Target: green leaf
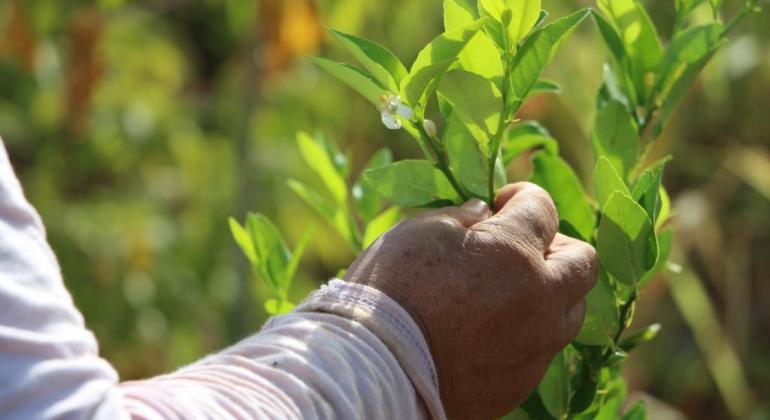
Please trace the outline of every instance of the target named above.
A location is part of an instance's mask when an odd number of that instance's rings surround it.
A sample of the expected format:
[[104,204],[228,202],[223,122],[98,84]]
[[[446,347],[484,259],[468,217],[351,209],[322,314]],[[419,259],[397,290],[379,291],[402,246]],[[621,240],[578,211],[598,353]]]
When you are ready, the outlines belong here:
[[662,59],[660,65],[659,73],[661,77],[656,89],[661,103],[661,108],[658,126],[662,127],[679,102],[715,52],[727,41],[721,37],[722,25],[716,23],[693,27],[679,33],[670,42]]
[[502,25],[506,29],[509,45],[514,46],[524,39],[537,22],[541,11],[541,4],[540,0],[479,0],[478,5],[480,12],[491,17]]
[[503,108],[502,95],[495,85],[490,81],[479,75],[460,70],[451,70],[445,74],[439,84],[438,91],[451,105],[453,110],[459,117],[473,137],[477,140],[483,153],[487,155],[489,142],[497,133],[500,127],[501,115]]
[[356,68],[346,64],[336,62],[319,57],[309,57],[313,62],[356,91],[373,104],[378,105],[381,97],[388,89],[375,80],[371,75],[367,74]]
[[503,74],[503,66],[500,57],[500,53],[495,45],[483,31],[478,31],[471,39],[462,51],[458,55],[457,67],[468,72],[479,75],[493,82],[498,89],[501,89]]
[[600,276],[595,286],[586,296],[586,305],[584,322],[578,335],[575,340],[579,343],[587,345],[606,346],[611,346],[613,343],[614,335],[618,330],[620,322],[620,317],[617,301],[612,287],[609,283],[608,277],[605,271],[600,269]]
[[611,275],[624,283],[632,285],[638,283],[646,271],[654,266],[657,255],[657,246],[651,222],[644,209],[627,194],[620,192],[615,192],[610,197],[604,207],[599,227],[597,243],[597,250],[602,264]]
[[447,200],[458,203],[459,197],[444,174],[431,163],[424,160],[403,160],[386,166],[369,170],[363,175],[367,180],[377,187],[378,191],[396,205],[404,207],[418,207],[428,205],[436,201]]
[[671,215],[671,208],[670,199],[667,192],[665,188],[661,185],[659,189],[659,195],[661,204],[657,219],[655,223],[655,228],[658,232]]
[[558,94],[561,93],[561,87],[556,83],[548,80],[540,79],[535,84],[528,94],[528,98],[539,94],[548,93]]
[[650,99],[655,83],[655,73],[662,56],[662,50],[655,27],[643,6],[636,0],[598,0],[598,7],[607,17],[619,35],[630,60],[633,77],[638,97],[646,104]]
[[295,180],[291,179],[287,181],[287,186],[291,189],[325,220],[325,222],[335,229],[340,236],[344,239],[355,249],[357,241],[355,231],[345,206],[337,207],[327,201],[314,191],[304,184]]
[[642,278],[639,285],[640,288],[644,288],[654,277],[654,276],[665,268],[670,255],[673,243],[673,231],[670,229],[666,229],[657,234],[658,250],[658,257],[654,267],[646,272]]
[[234,218],[230,217],[228,221],[234,239],[252,265],[256,265],[258,262],[256,253],[254,246],[248,233]]
[[533,157],[534,171],[530,181],[539,185],[549,192],[556,206],[560,219],[560,232],[567,234],[578,234],[578,239],[589,240],[592,236],[595,220],[595,215],[585,198],[585,194],[579,179],[569,165],[559,157],[550,155],[540,152]]
[[267,299],[264,303],[264,308],[266,312],[270,315],[278,315],[287,313],[291,311],[294,307],[294,305],[288,301],[273,298]]
[[337,205],[343,205],[347,199],[347,186],[344,178],[339,172],[332,156],[330,156],[326,149],[308,134],[300,131],[297,135],[297,142],[299,150],[303,158],[309,167],[319,176],[334,199]]
[[473,0],[444,0],[443,4],[444,16],[444,25],[445,31],[447,31],[473,23],[478,18]]
[[601,14],[594,11],[592,14],[597,27],[614,60],[615,64],[620,68],[619,77],[623,84],[626,94],[632,105],[638,104],[636,90],[633,79],[633,73],[631,60],[627,53],[620,36],[611,23],[606,20]]
[[402,83],[401,92],[401,98],[404,103],[409,105],[419,112],[424,113],[424,108],[428,97],[432,94],[438,79],[457,59],[455,57],[423,67],[409,74]]
[[622,417],[623,420],[647,420],[646,409],[646,404],[644,400],[640,400],[633,404]]
[[513,61],[511,76],[511,90],[519,98],[525,98],[536,83],[544,69],[548,64],[561,44],[583,19],[590,13],[590,9],[583,9],[552,22],[534,31],[521,46]]
[[676,17],[675,24],[675,28],[679,28],[684,22],[686,18],[696,7],[705,2],[705,0],[675,0]]
[[288,249],[278,228],[264,215],[257,213],[248,213],[246,224],[246,229],[251,237],[257,258],[259,269],[264,279],[273,289],[276,293],[281,294],[284,290],[280,287],[284,278],[290,256]]
[[382,207],[383,203],[382,197],[377,191],[375,187],[364,180],[363,173],[367,170],[388,165],[392,162],[392,154],[390,150],[386,148],[382,148],[375,153],[364,167],[358,179],[354,185],[352,191],[357,207],[360,216],[366,223],[375,217]]
[[561,418],[568,412],[571,389],[570,385],[571,381],[569,357],[566,353],[572,349],[566,348],[554,357],[538,387],[538,392],[546,409],[550,415],[557,419]]
[[488,167],[486,158],[475,141],[456,114],[452,114],[447,121],[443,140],[448,157],[450,169],[463,187],[473,194],[485,198],[488,194]]
[[330,29],[330,33],[343,43],[347,49],[380,84],[389,88],[393,92],[397,92],[400,81],[407,75],[407,70],[397,57],[390,51],[386,48],[372,41],[341,32],[336,30]]
[[600,375],[600,380],[602,384],[601,389],[597,391],[597,395],[601,395],[598,405],[599,409],[593,420],[616,420],[620,414],[620,410],[626,398],[627,391],[625,383],[617,368],[602,368]]
[[626,352],[629,352],[640,345],[650,341],[656,337],[661,328],[661,324],[657,323],[644,328],[622,340],[619,344],[619,348]]
[[533,148],[542,148],[543,152],[552,155],[558,155],[559,151],[558,143],[545,128],[535,121],[523,121],[517,123],[515,126],[506,131],[502,139],[501,145],[502,149],[502,159],[503,165],[507,166],[514,159],[522,153]]
[[663,172],[666,163],[671,160],[671,156],[667,156],[654,163],[642,173],[633,186],[631,193],[632,197],[644,208],[653,223],[657,221],[662,205],[659,194]]
[[377,216],[368,223],[365,229],[363,237],[363,247],[366,248],[374,242],[378,237],[397,224],[401,218],[401,212],[399,208],[394,206],[389,208],[379,215]]
[[314,232],[314,228],[312,225],[306,229],[293,251],[289,260],[283,280],[283,282],[279,285],[281,290],[288,291],[292,283],[300,261]]
[[625,183],[620,177],[611,162],[604,156],[600,156],[597,160],[594,171],[594,181],[597,200],[600,209],[603,209],[611,194],[618,191],[629,194],[629,190]]
[[637,126],[632,116],[627,111],[623,104],[614,100],[610,100],[598,111],[594,119],[593,128],[591,135],[592,143],[596,157],[606,156],[623,179],[627,179],[638,159],[639,139]]
[[408,74],[401,83],[401,97],[405,103],[414,108],[424,104],[423,98],[428,95],[424,95],[434,80],[444,72],[452,62],[456,61],[459,54],[467,44],[485,23],[487,19],[479,19],[471,24],[450,30],[437,37],[420,51]]

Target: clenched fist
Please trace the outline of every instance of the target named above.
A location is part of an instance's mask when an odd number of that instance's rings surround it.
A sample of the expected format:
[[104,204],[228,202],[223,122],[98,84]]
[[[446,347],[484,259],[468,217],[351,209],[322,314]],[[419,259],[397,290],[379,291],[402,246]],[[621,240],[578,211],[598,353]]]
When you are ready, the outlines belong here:
[[494,214],[484,202],[472,200],[461,206],[430,211],[401,223],[385,234],[356,260],[347,271],[346,281],[364,284],[380,290],[400,304],[419,325],[427,341],[436,366],[442,402],[450,418],[491,418],[503,415],[522,402],[537,385],[553,357],[577,335],[584,316],[584,296],[595,284],[597,267],[595,251],[589,244],[557,233],[559,219],[551,197],[538,186],[527,182],[505,186],[496,197]]

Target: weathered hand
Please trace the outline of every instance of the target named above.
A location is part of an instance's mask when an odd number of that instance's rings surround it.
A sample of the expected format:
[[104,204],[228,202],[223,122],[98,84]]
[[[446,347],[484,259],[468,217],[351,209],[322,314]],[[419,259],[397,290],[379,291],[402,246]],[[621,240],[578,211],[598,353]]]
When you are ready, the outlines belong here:
[[584,296],[593,287],[596,277],[596,253],[589,244],[557,233],[558,217],[550,196],[542,189],[531,183],[518,183],[505,186],[496,197],[496,215],[480,200],[472,200],[461,206],[430,211],[401,223],[381,237],[351,265],[346,274],[346,281],[365,284],[381,290],[404,307],[418,324],[426,338],[436,365],[442,401],[450,418],[491,418],[505,414],[523,401],[537,385],[551,360],[578,332],[584,316]]

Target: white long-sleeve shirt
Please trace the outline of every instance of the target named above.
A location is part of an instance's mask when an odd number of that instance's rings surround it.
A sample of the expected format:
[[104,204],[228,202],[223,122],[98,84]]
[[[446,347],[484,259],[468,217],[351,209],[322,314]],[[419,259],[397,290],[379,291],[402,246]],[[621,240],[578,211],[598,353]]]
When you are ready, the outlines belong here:
[[290,314],[271,318],[260,332],[237,344],[172,373],[141,381],[120,383],[115,369],[98,355],[96,338],[84,325],[84,321],[64,285],[55,255],[47,244],[42,220],[25,198],[0,139],[0,419],[124,419],[128,418],[171,419],[289,418],[394,419],[446,418],[439,397],[434,366],[426,343],[416,324],[398,304],[375,289],[334,280],[314,293]]

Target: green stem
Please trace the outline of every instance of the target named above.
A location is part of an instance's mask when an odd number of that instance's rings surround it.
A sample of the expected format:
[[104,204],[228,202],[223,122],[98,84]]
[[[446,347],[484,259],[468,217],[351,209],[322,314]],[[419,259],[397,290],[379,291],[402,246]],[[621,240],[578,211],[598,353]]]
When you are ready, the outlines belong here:
[[433,138],[428,135],[420,124],[413,122],[413,127],[416,129],[420,136],[420,143],[426,144],[432,151],[435,161],[439,168],[445,175],[451,184],[463,201],[466,201],[472,198],[462,187],[450,169],[448,159],[445,151],[441,144]]
[[756,6],[757,0],[750,0],[745,3],[743,8],[726,24],[720,36],[723,37],[727,36],[742,19],[747,15],[754,10]]

